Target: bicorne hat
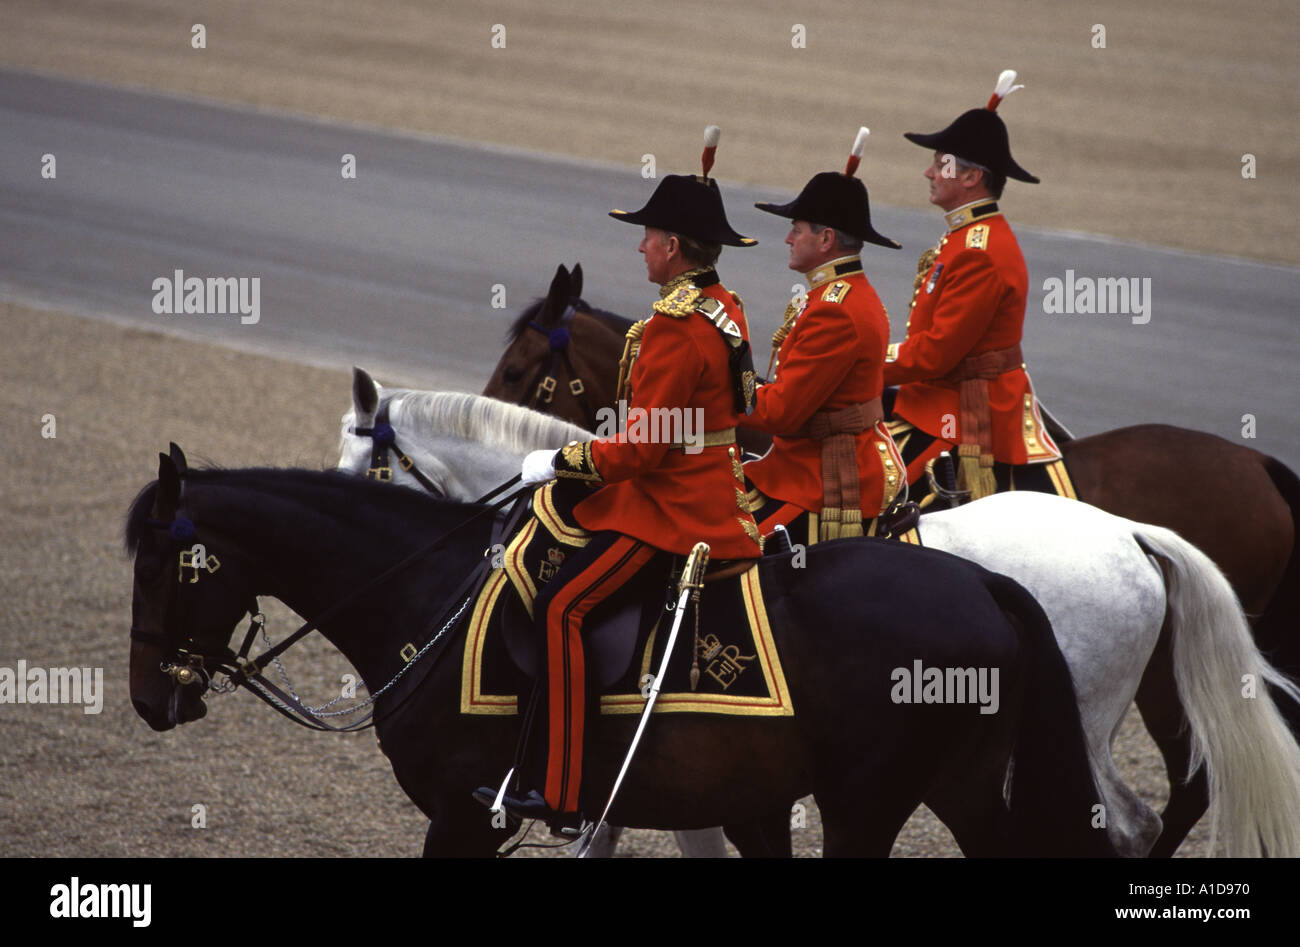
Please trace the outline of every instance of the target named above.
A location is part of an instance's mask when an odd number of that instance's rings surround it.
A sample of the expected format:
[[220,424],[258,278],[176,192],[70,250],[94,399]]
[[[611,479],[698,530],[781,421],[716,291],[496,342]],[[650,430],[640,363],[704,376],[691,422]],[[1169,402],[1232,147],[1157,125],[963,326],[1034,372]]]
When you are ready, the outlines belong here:
[[995,110],[1002,99],[1023,85],[1013,85],[1017,74],[1012,70],[1005,70],[1000,75],[993,94],[985,108],[968,110],[942,130],[931,134],[905,133],[904,137],[914,143],[935,151],[951,154],[969,163],[975,164],[1012,179],[1028,183],[1039,183],[1039,179],[1020,166],[1010,155],[1008,132],[1004,122]]
[[653,227],[688,237],[701,242],[743,247],[756,245],[757,241],[739,234],[731,228],[726,218],[720,191],[715,180],[708,178],[720,136],[719,126],[708,126],[705,131],[705,145],[702,157],[703,175],[668,175],[663,178],[645,206],[634,212],[611,210],[610,217],[632,224]]
[[871,225],[868,192],[863,182],[854,175],[860,161],[869,131],[863,127],[859,129],[844,173],[831,171],[819,173],[810,179],[798,196],[791,202],[780,205],[768,202],[755,203],[758,209],[793,220],[803,220],[827,227],[870,243],[896,249],[900,247],[899,243],[878,233]]

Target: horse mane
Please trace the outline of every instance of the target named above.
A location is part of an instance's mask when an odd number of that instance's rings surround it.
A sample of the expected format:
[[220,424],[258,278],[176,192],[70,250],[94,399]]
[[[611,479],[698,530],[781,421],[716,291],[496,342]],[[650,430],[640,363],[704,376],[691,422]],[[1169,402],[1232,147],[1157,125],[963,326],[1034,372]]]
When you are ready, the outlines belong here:
[[592,439],[591,432],[557,418],[481,395],[458,392],[422,391],[407,389],[386,389],[382,394],[391,403],[401,398],[400,413],[403,421],[437,432],[472,441],[480,441],[498,450],[514,452],[531,450],[539,443],[554,441],[557,448],[573,440],[584,441]]
[[145,525],[154,503],[158,482],[154,481],[145,486],[137,495],[129,507],[125,522],[124,537],[124,545],[127,553],[133,555],[138,547]]
[[[609,311],[592,307],[583,299],[579,298],[575,302],[576,311],[590,315],[607,328],[621,335],[626,333],[635,321]],[[507,344],[513,344],[518,341],[530,324],[538,315],[547,300],[539,297],[521,312],[507,331],[506,338]]]
[[[188,485],[206,485],[286,496],[296,503],[310,504],[319,497],[320,504],[328,509],[353,511],[356,518],[369,520],[379,515],[391,515],[415,524],[429,515],[452,508],[477,509],[475,505],[434,498],[421,491],[394,488],[390,485],[333,470],[322,471],[299,469],[262,468],[233,469],[210,467],[188,470],[184,482]],[[158,482],[154,481],[145,486],[133,500],[125,519],[124,544],[128,554],[134,554],[146,530],[157,492]],[[337,503],[340,492],[346,495],[347,503]]]
[[636,321],[605,310],[589,308],[585,310],[598,321],[608,328],[620,335],[624,335]]

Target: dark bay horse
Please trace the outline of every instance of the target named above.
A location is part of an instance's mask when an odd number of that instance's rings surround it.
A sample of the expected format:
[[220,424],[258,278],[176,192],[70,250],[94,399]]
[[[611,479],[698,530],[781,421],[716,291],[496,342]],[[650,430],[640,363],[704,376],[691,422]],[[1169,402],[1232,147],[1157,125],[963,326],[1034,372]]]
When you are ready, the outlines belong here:
[[[761,819],[811,792],[821,808],[827,856],[885,856],[909,814],[924,801],[948,825],[967,855],[1113,855],[1106,831],[1094,827],[1099,799],[1089,769],[1072,683],[1049,626],[1036,602],[1014,582],[937,551],[856,541],[815,547],[800,570],[778,555],[759,565],[769,617],[795,714],[783,717],[733,717],[680,713],[655,715],[611,815],[625,826],[672,829]],[[259,594],[275,596],[302,615],[318,616],[320,631],[355,665],[373,695],[400,673],[407,676],[375,701],[376,733],[402,787],[429,819],[426,855],[489,855],[514,832],[470,798],[473,788],[506,772],[520,733],[517,715],[462,716],[460,702],[464,625],[455,614],[465,578],[482,560],[492,525],[484,509],[339,474],[288,470],[189,470],[176,447],[127,513],[126,542],[135,555],[130,681],[132,704],[149,726],[161,731],[201,717],[212,667],[235,667],[229,639]],[[925,668],[1000,668],[998,712],[969,703],[897,703],[893,671],[919,660]],[[593,721],[586,780],[593,799],[607,794],[637,721],[622,714]],[[186,555],[197,542],[221,568],[197,569]],[[408,643],[426,638],[437,643],[417,652]]]
[[598,411],[615,404],[618,366],[624,347],[624,336],[633,321],[589,305],[581,297],[583,278],[580,263],[571,272],[560,264],[545,299],[530,305],[513,323],[507,335],[508,346],[482,394],[569,420],[589,431],[599,427]]
[[[1139,425],[1068,441],[1060,445],[1080,499],[1119,517],[1172,529],[1207,554],[1229,579],[1244,611],[1250,616],[1257,646],[1279,670],[1293,678],[1300,676],[1300,480],[1277,459],[1210,434],[1164,425]],[[546,298],[525,311],[512,326],[507,346],[483,394],[553,414],[594,431],[596,410],[613,405],[624,335],[631,322],[590,307],[580,298],[582,282],[580,266],[571,273],[560,266]],[[1170,784],[1170,799],[1161,816],[1165,826],[1151,855],[1170,857],[1207,809],[1208,793],[1203,768],[1186,782],[1191,746],[1175,683],[1169,637],[1163,636],[1148,666],[1135,701],[1164,759]],[[583,403],[567,396],[567,365],[582,368]],[[1293,732],[1300,738],[1300,707],[1288,700],[1277,701]],[[557,395],[549,400],[532,396],[545,376]],[[572,333],[555,333],[565,318],[576,328]],[[550,355],[557,346],[565,350],[565,360]]]
[[[624,350],[625,335],[633,322],[619,315],[591,307],[581,296],[583,277],[580,263],[571,272],[560,264],[545,298],[525,309],[507,332],[507,347],[482,394],[568,420],[591,432],[600,428],[601,410],[615,406],[619,362]],[[736,439],[743,449],[761,455],[771,446],[771,436],[755,430],[739,428]]]

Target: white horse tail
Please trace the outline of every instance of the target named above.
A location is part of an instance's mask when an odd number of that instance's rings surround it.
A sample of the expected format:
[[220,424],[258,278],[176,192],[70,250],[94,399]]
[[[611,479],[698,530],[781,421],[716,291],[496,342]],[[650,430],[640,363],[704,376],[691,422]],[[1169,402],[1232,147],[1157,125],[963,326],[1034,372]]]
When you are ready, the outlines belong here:
[[1226,837],[1226,855],[1233,857],[1300,857],[1300,749],[1265,687],[1266,681],[1300,702],[1300,688],[1270,665],[1255,647],[1237,598],[1225,576],[1209,558],[1175,532],[1160,527],[1134,524],[1134,535],[1145,550],[1163,560],[1168,597],[1175,682],[1193,735],[1188,778],[1204,763],[1207,767],[1211,820],[1210,850],[1212,854],[1220,829]]

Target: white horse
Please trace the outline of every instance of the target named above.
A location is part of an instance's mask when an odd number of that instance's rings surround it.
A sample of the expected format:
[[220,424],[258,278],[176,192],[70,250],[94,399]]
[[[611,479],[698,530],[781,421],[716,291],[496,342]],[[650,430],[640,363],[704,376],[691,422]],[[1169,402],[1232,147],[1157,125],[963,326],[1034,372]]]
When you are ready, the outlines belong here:
[[[1122,855],[1144,856],[1161,832],[1161,819],[1118,777],[1110,748],[1167,618],[1170,623],[1177,688],[1194,736],[1194,752],[1189,775],[1206,762],[1211,796],[1211,852],[1221,830],[1230,856],[1300,856],[1300,751],[1262,683],[1269,681],[1300,700],[1300,688],[1272,668],[1257,651],[1231,586],[1209,559],[1172,531],[1120,518],[1082,503],[1034,492],[1001,493],[957,509],[924,516],[922,542],[1014,578],[1038,600],[1051,621],[1076,686],[1089,752],[1106,811],[1093,814]],[[384,392],[362,371],[354,375],[354,406],[342,419],[339,469],[363,474],[371,464],[372,440],[354,431],[371,427],[381,398],[400,447],[446,497],[470,501],[517,473],[524,453],[591,438],[591,434],[566,422],[477,395],[395,389]],[[415,478],[394,464],[393,482],[418,488]]]

